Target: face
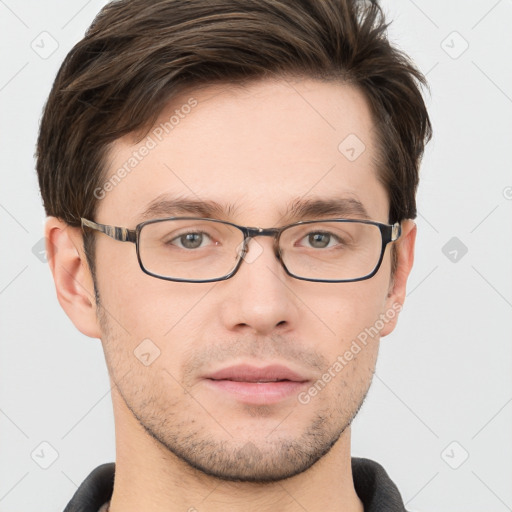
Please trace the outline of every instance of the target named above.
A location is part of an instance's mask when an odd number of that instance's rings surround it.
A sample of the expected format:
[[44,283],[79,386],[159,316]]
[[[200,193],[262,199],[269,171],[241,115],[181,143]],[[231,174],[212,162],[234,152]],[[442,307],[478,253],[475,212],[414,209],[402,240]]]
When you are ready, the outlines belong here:
[[[372,380],[380,336],[391,330],[390,265],[389,245],[379,272],[369,280],[350,283],[318,283],[297,280],[287,275],[274,254],[272,238],[258,237],[249,242],[249,251],[237,273],[228,280],[210,283],[181,283],[157,279],[142,272],[137,261],[134,244],[120,242],[98,233],[96,237],[96,280],[101,305],[98,310],[106,359],[120,409],[133,416],[162,449],[204,472],[225,479],[252,481],[275,481],[307,470],[333,447],[359,410]],[[109,188],[100,201],[96,222],[132,228],[145,219],[181,215],[201,216],[197,212],[168,210],[169,203],[155,205],[155,201],[179,199],[214,201],[223,207],[214,217],[245,226],[274,227],[309,218],[287,216],[287,208],[301,201],[343,199],[361,202],[371,220],[388,223],[389,199],[376,174],[374,132],[369,110],[363,96],[350,86],[309,80],[293,81],[259,81],[243,88],[214,85],[173,100],[149,134],[156,144],[147,151],[140,148],[153,145],[146,137],[136,145],[128,136],[112,144],[107,179],[135,155],[144,155],[119,183]],[[357,156],[341,144],[349,136]],[[160,127],[175,114],[171,130]],[[336,218],[342,215],[323,215],[317,218]],[[255,382],[277,379],[282,382]]]

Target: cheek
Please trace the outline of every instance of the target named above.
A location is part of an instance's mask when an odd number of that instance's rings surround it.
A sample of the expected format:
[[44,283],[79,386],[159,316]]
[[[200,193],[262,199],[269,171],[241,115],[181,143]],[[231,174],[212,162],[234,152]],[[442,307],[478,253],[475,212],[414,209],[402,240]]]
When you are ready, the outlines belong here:
[[150,276],[143,272],[138,263],[135,251],[135,246],[118,244],[122,247],[111,246],[102,248],[103,254],[108,254],[108,258],[97,262],[97,283],[101,304],[120,327],[125,330],[125,334],[137,339],[143,339],[147,337],[163,338],[186,319],[189,314],[193,317],[193,311],[198,299],[209,291],[211,284],[197,285],[167,281]]
[[[119,379],[128,371],[135,372],[131,378],[143,372],[147,378],[170,380],[166,385],[172,384],[170,375],[179,376],[181,363],[187,352],[192,351],[203,341],[207,322],[204,309],[208,302],[199,300],[210,291],[212,284],[197,285],[169,282],[148,276],[139,269],[134,277],[116,270],[110,273],[104,271],[102,276],[98,275],[98,285],[105,318],[102,325],[105,353],[111,369]],[[151,372],[147,372],[145,365],[151,366]],[[101,280],[107,276],[110,281]]]
[[341,340],[345,344],[370,328],[378,321],[383,309],[387,295],[389,282],[387,275],[379,272],[376,276],[368,280],[351,283],[341,283],[329,288],[318,289],[316,297],[318,316],[329,328],[336,339]]
[[[329,327],[330,335],[316,338],[315,350],[324,355],[328,365],[326,377],[338,383],[331,387],[333,393],[338,393],[343,399],[354,390],[366,390],[370,382],[377,359],[380,335],[378,322],[387,293],[388,282],[385,276],[377,278],[378,274],[371,279],[353,283],[341,283],[326,293],[326,288],[318,290],[317,305],[320,319]],[[359,395],[353,397],[356,401],[360,399]],[[323,398],[328,401],[327,395]]]

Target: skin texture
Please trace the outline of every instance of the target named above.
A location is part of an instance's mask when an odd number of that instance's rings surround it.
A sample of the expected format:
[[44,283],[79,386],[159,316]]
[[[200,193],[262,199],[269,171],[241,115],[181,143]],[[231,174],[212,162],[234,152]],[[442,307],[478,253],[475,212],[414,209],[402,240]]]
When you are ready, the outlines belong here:
[[[177,283],[156,279],[141,272],[132,243],[120,243],[98,232],[96,242],[97,285],[101,304],[95,304],[93,283],[82,249],[81,229],[73,229],[54,217],[47,221],[49,259],[61,305],[81,332],[102,341],[111,382],[116,429],[116,480],[110,512],[195,510],[206,511],[324,510],[363,511],[362,504],[354,490],[350,462],[350,424],[364,401],[374,373],[380,337],[391,333],[399,316],[388,312],[404,302],[406,281],[412,266],[416,228],[411,220],[402,221],[402,236],[397,243],[398,267],[392,280],[389,245],[379,272],[371,279],[353,283],[316,283],[296,280],[286,274],[272,251],[273,240],[261,237],[251,240],[247,259],[232,279],[214,283]],[[154,147],[134,170],[100,200],[95,222],[133,228],[142,221],[141,212],[160,194],[214,201],[232,207],[218,218],[248,226],[273,227],[285,224],[282,210],[297,199],[358,198],[373,220],[388,223],[389,199],[377,176],[374,133],[370,112],[362,94],[348,85],[307,80],[284,80],[255,82],[243,88],[217,85],[189,92],[169,103],[157,125],[193,97],[198,104]],[[247,404],[230,394],[210,387],[204,377],[213,371],[244,362],[259,367],[277,363],[289,367],[307,380],[306,390],[319,379],[365,328],[373,327],[382,314],[387,319],[379,335],[373,336],[309,403],[300,403],[296,393],[273,404]],[[112,144],[107,179],[144,144],[127,136]],[[355,161],[349,161],[337,147],[350,134],[356,134],[367,148]],[[160,355],[147,367],[133,354],[142,341],[150,339],[149,350]]]

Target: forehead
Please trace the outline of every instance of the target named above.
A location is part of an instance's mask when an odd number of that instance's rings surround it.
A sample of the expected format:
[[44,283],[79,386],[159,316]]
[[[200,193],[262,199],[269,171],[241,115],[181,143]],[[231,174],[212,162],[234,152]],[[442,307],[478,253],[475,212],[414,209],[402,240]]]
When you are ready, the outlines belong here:
[[220,205],[219,216],[254,225],[273,225],[294,202],[347,199],[361,203],[373,219],[387,221],[388,198],[378,178],[375,157],[375,136],[371,114],[364,96],[356,89],[346,84],[308,80],[282,80],[263,80],[241,87],[229,85],[213,85],[182,94],[167,105],[153,127],[141,141],[134,143],[133,136],[126,136],[111,145],[104,181],[99,185],[105,193],[98,206],[98,220],[134,225],[152,210],[156,199],[162,198],[169,203],[175,198],[197,202],[212,201]]

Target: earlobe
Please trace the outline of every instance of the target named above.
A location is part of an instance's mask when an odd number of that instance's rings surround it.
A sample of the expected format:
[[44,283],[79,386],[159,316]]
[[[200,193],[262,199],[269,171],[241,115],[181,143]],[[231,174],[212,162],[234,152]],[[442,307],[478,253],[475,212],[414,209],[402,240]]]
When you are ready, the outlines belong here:
[[96,306],[92,276],[83,249],[83,242],[81,229],[72,226],[54,217],[49,217],[46,223],[45,230],[47,258],[54,280],[59,303],[73,323],[82,333],[90,337],[100,338],[100,331],[96,313]]
[[390,285],[388,296],[385,302],[385,314],[389,319],[381,333],[381,337],[385,336],[392,332],[396,325],[398,319],[398,315],[402,308],[405,300],[407,280],[413,265],[414,259],[414,252],[417,229],[416,225],[413,220],[408,219],[402,222],[402,233],[400,239],[395,244],[397,263],[395,272]]

